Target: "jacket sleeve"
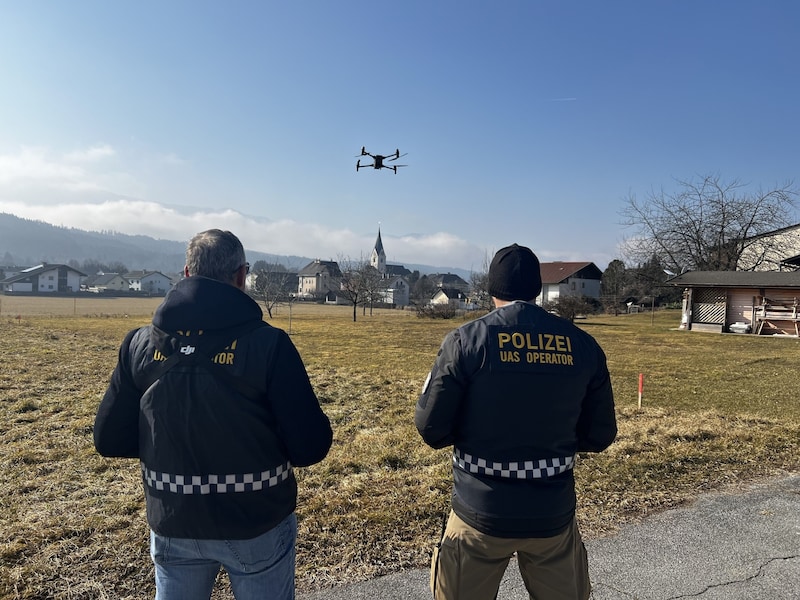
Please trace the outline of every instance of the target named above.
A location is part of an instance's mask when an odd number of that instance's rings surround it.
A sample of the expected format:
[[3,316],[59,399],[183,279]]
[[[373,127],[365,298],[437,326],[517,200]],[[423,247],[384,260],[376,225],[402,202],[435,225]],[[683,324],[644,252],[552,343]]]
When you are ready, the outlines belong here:
[[99,406],[95,419],[93,434],[95,447],[99,454],[109,457],[139,458],[138,438],[139,406],[141,394],[133,381],[130,370],[130,344],[137,330],[132,330],[125,338],[119,350],[117,364],[111,376],[110,382]]
[[459,366],[460,338],[457,331],[453,331],[445,337],[432,370],[427,378],[415,408],[415,425],[425,443],[434,448],[442,448],[453,444],[456,439],[458,414],[465,391],[464,385]]
[[332,444],[332,431],[329,419],[322,410],[312,387],[306,370],[298,351],[285,332],[280,331],[279,339],[272,366],[269,370],[268,394],[280,437],[284,445],[289,459],[294,466],[302,467],[314,464],[325,458]]
[[577,425],[578,452],[599,452],[606,449],[616,438],[617,430],[613,393],[605,355],[597,344],[598,361],[596,373],[587,389],[582,405],[581,412]]

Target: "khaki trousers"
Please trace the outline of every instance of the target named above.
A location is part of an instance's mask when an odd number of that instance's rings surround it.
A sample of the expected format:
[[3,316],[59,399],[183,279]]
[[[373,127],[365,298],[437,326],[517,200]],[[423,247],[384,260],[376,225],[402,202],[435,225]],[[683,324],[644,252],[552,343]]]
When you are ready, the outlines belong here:
[[565,531],[556,536],[548,538],[499,538],[482,533],[466,524],[451,510],[443,538],[432,559],[430,584],[435,600],[492,600],[496,598],[501,581],[510,559],[516,553],[522,579],[532,600],[588,600],[591,589],[588,573],[587,555],[575,519]]

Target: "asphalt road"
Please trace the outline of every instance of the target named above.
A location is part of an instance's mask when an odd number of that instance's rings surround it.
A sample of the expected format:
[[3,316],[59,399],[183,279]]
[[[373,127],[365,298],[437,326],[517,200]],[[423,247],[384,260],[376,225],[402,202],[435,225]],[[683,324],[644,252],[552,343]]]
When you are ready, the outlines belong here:
[[[586,542],[594,600],[800,600],[800,475],[796,474],[752,485],[735,492],[707,494],[688,505],[651,516],[638,523],[625,526],[616,534]],[[297,600],[431,600],[427,569],[405,571],[365,582],[297,595]],[[528,600],[528,595],[512,560],[498,595],[498,600]]]

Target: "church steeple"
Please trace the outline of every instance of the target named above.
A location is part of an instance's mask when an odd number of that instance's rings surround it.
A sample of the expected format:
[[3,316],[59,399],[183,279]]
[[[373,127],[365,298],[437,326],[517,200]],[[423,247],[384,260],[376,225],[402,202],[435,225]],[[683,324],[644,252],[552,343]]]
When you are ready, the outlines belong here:
[[380,228],[379,226],[377,239],[374,248],[371,253],[370,258],[370,265],[374,267],[379,273],[384,274],[386,273],[386,256],[381,237]]

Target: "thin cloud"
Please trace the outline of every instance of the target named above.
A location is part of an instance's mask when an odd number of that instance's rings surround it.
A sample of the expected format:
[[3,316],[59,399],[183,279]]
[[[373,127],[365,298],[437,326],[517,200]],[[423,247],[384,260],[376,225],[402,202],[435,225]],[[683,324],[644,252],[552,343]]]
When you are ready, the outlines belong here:
[[[293,255],[330,260],[349,258],[356,260],[368,258],[375,241],[375,234],[361,235],[347,229],[335,229],[316,224],[287,220],[274,221],[249,217],[231,209],[185,211],[148,201],[119,199],[99,203],[69,202],[56,205],[35,204],[0,200],[0,211],[29,219],[38,220],[60,226],[96,231],[109,230],[131,235],[146,235],[154,238],[181,241],[189,240],[197,232],[212,228],[228,229],[238,235],[247,249],[274,255]],[[390,264],[420,264],[468,268],[472,264],[479,264],[484,252],[452,234],[441,232],[428,235],[409,235],[394,237],[383,231],[382,235]]]
[[15,153],[0,154],[0,198],[15,199],[20,198],[31,199],[41,198],[41,203],[54,204],[62,201],[55,192],[64,192],[68,194],[116,191],[116,195],[138,196],[145,188],[134,174],[114,169],[106,160],[116,156],[116,150],[108,144],[98,144],[82,149],[77,149],[61,155],[46,147],[23,146]]
[[184,166],[188,164],[188,161],[173,153],[168,153],[160,156],[158,161],[162,164],[173,166]]
[[26,182],[34,182],[42,184],[51,184],[59,182],[75,181],[81,179],[84,174],[83,169],[77,166],[66,164],[51,157],[46,149],[35,147],[22,147],[17,154],[0,155],[0,184],[11,185]]
[[[116,150],[108,144],[97,144],[61,155],[46,147],[25,147],[12,154],[0,154],[0,211],[57,225],[85,230],[117,232],[180,241],[189,239],[197,232],[212,228],[227,229],[236,232],[248,249],[275,255],[296,255],[324,259],[350,258],[356,260],[368,258],[375,242],[375,232],[356,233],[348,229],[291,220],[278,221],[247,216],[232,209],[203,209],[177,208],[142,199],[147,196],[146,187],[135,174],[111,169]],[[395,264],[418,264],[462,267],[480,263],[485,252],[446,231],[423,235],[406,235],[394,237],[384,228],[382,232],[389,261]],[[165,164],[179,165],[187,163],[175,154],[163,154],[155,158]]]
[[115,155],[116,151],[110,145],[104,144],[100,144],[89,148],[76,150],[65,155],[64,157],[67,161],[78,162],[94,162]]

